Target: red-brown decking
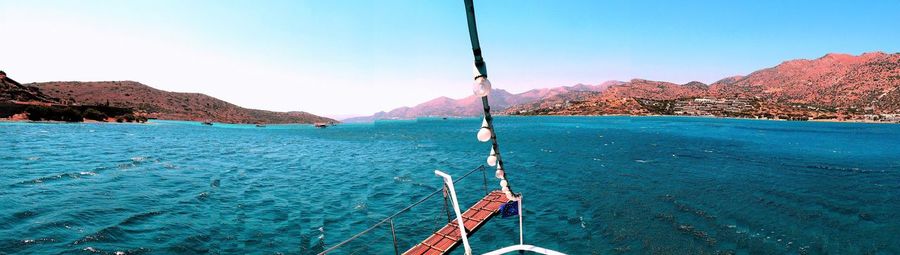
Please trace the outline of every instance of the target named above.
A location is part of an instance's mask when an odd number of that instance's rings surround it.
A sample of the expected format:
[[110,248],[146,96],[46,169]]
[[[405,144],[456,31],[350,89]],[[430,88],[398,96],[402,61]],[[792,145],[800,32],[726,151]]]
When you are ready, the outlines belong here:
[[[416,245],[404,253],[404,255],[443,254],[448,253],[458,246],[461,241],[457,221],[453,217],[453,221],[449,223],[422,242]],[[467,235],[470,236],[487,221],[497,214],[501,205],[509,201],[501,191],[495,190],[488,194],[478,202],[463,213],[463,220]]]

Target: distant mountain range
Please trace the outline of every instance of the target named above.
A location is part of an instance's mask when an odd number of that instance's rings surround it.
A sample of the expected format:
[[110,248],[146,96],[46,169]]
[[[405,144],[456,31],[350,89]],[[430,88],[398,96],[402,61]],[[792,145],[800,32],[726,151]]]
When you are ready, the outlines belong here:
[[[412,107],[402,107],[386,112],[379,112],[370,116],[350,118],[342,121],[349,122],[367,122],[384,119],[413,119],[419,117],[456,117],[479,116],[483,114],[483,106],[480,98],[473,95],[460,99],[453,99],[446,97],[439,97]],[[598,85],[591,85],[579,84],[572,86],[566,86],[551,88],[535,89],[517,94],[513,94],[501,89],[493,89],[490,95],[490,101],[492,112],[500,112],[512,106],[530,103],[543,99],[575,92],[600,92],[611,86],[622,84],[624,82],[614,81],[609,81]]]
[[760,70],[745,76],[728,77],[709,85],[698,82],[692,82],[682,85],[667,82],[636,79],[629,82],[611,87],[601,93],[591,94],[572,94],[546,98],[534,103],[509,107],[504,113],[528,115],[585,115],[618,114],[643,115],[651,114],[704,115],[808,120],[813,119],[846,119],[881,118],[883,114],[900,115],[900,54],[873,52],[856,56],[844,54],[828,54],[815,60],[793,60],[784,62],[774,67]]
[[[501,89],[494,89],[490,96],[491,108],[494,113],[514,115],[600,115],[613,114],[646,115],[662,114],[673,115],[707,115],[806,120],[811,119],[879,118],[900,115],[900,53],[871,52],[857,56],[832,53],[813,60],[792,60],[742,76],[727,77],[709,85],[699,82],[691,82],[684,84],[636,79],[627,82],[609,81],[596,85],[578,85],[539,89],[513,94]],[[132,109],[135,115],[153,118],[238,123],[299,123],[334,122],[334,120],[303,112],[277,112],[248,109],[199,93],[182,93],[162,91],[133,81],[89,82],[54,82],[23,84],[7,79],[0,83],[0,102],[8,106],[2,115],[11,115],[24,108],[23,103],[55,105],[54,107],[89,105]],[[412,119],[420,117],[455,117],[480,116],[483,112],[480,98],[470,96],[460,99],[441,97],[410,107],[403,107],[369,116],[346,119],[345,122],[362,122],[383,119]]]
[[288,112],[277,112],[244,108],[200,93],[185,93],[162,91],[134,81],[105,81],[101,82],[51,82],[24,84],[14,88],[0,87],[0,99],[13,100],[22,103],[38,103],[51,104],[56,106],[79,105],[93,105],[132,109],[136,115],[154,118],[176,120],[209,121],[231,123],[298,123],[335,122],[335,120],[300,111]]
[[[710,85],[695,81],[684,84],[636,79],[627,82],[611,81],[596,86],[582,85],[532,90],[518,94],[511,94],[503,90],[494,90],[490,97],[492,110],[502,114],[519,115],[589,115],[622,114],[635,115],[674,114],[800,119],[827,118],[842,118],[854,115],[876,114],[900,114],[900,53],[890,54],[879,52],[872,52],[857,56],[831,53],[814,60],[790,60],[771,68],[760,70],[747,75],[724,78]],[[473,96],[456,100],[443,97],[412,107],[404,107],[366,117],[348,119],[347,121],[369,121],[379,119],[406,119],[430,116],[481,116],[481,103]]]

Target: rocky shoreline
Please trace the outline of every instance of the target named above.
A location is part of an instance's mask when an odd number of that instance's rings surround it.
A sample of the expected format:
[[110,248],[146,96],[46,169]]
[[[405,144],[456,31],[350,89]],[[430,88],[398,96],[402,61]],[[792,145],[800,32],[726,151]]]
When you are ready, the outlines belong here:
[[83,122],[87,121],[106,122],[116,122],[120,123],[129,122],[137,122],[142,123],[147,121],[146,116],[136,115],[133,110],[126,108],[115,107],[96,105],[65,105],[48,103],[26,102],[20,102],[12,101],[5,103],[0,103],[0,118],[9,121],[45,121],[68,122]]
[[739,117],[733,116],[696,115],[685,115],[663,114],[647,114],[643,115],[623,114],[499,114],[496,116],[517,117],[557,116],[564,117],[612,117],[616,116],[629,117],[673,117],[696,118],[709,118],[724,119],[747,120],[774,121],[801,121],[818,122],[841,123],[857,123],[880,124],[900,124],[900,120],[880,120],[858,119],[811,119],[807,120],[803,119],[788,119],[766,118]]

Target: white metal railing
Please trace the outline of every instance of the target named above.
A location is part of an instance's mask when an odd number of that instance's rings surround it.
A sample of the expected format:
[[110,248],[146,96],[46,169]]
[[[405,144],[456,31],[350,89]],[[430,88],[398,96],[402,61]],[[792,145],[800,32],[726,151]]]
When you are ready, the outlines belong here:
[[[392,215],[383,219],[370,227],[339,243],[319,253],[319,255],[327,254],[341,247],[386,223],[390,225],[391,234],[395,254],[399,254],[399,249],[393,221],[394,218],[429,199],[438,193],[443,191],[447,193],[452,204],[458,226],[465,226],[464,224],[457,197],[454,184],[479,170],[484,171],[485,167],[483,165],[468,172],[461,177],[455,180],[449,175],[438,170],[435,170],[435,174],[442,178],[444,182],[444,187],[435,191],[418,201],[404,208]],[[519,233],[519,244],[506,247],[485,253],[485,255],[496,255],[519,251],[520,252],[531,252],[540,254],[555,255],[560,255],[565,254],[560,252],[536,246],[524,244],[524,235],[522,201],[522,193],[517,194],[518,199]],[[466,255],[471,255],[472,253],[465,228],[461,227],[460,232]],[[488,193],[485,182],[485,192]]]
[[[519,229],[520,244],[506,247],[486,253],[484,254],[497,255],[517,251],[523,252],[527,251],[541,254],[556,255],[564,255],[564,253],[532,245],[528,245],[524,244],[524,238],[523,215],[522,205],[523,197],[521,193],[516,195],[518,201],[517,205],[518,207]],[[457,198],[455,191],[454,183],[451,176],[439,170],[434,170],[435,174],[443,178],[444,181],[449,190],[451,202],[452,202],[454,211],[456,214],[456,220],[458,224],[461,237],[465,250],[465,255],[471,255],[472,253],[463,222],[462,214],[459,209]]]
[[450,197],[453,207],[453,209],[457,216],[456,219],[461,237],[464,247],[466,255],[470,255],[472,254],[465,229],[465,225],[459,207],[454,185],[453,181],[451,176],[439,170],[435,170],[434,173],[439,176],[443,178],[444,181],[448,188]]
[[[339,243],[326,249],[317,255],[323,255],[333,251],[364,235],[369,232],[386,223],[390,225],[391,232],[395,254],[399,254],[399,249],[393,221],[394,218],[429,199],[440,192],[445,191],[446,187],[436,190],[416,202],[383,219],[377,223],[362,231]],[[484,164],[468,172],[461,177],[451,182],[455,183],[465,178],[476,171],[482,171],[483,177],[484,190],[486,194],[488,193],[485,169]],[[454,192],[454,202],[456,196]]]

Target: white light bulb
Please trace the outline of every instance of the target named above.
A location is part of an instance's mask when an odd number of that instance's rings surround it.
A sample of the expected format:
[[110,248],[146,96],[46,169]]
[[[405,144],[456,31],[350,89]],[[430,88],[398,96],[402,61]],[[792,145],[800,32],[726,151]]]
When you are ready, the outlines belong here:
[[497,159],[496,154],[493,148],[492,148],[489,156],[487,159],[487,164],[490,166],[495,166],[497,163]]
[[500,186],[503,188],[508,188],[508,181],[504,179],[500,181]]
[[487,96],[490,94],[491,90],[491,85],[490,81],[486,78],[482,76],[475,79],[475,81],[473,85],[473,92],[476,96],[481,97]]
[[503,186],[502,188],[501,186],[501,190],[503,193],[510,194],[511,194],[509,189],[508,186]]
[[492,134],[491,133],[490,129],[486,128],[481,128],[477,134],[477,139],[482,142],[486,142],[491,139]]
[[505,174],[503,170],[499,169],[495,172],[495,177],[499,179],[504,179]]

